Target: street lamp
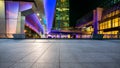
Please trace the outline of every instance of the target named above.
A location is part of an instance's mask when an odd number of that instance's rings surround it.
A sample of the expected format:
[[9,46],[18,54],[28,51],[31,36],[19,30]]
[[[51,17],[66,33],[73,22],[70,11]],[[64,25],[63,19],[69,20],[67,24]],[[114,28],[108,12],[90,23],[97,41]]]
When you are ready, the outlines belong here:
[[38,14],[37,12],[37,16],[40,16],[39,12]]

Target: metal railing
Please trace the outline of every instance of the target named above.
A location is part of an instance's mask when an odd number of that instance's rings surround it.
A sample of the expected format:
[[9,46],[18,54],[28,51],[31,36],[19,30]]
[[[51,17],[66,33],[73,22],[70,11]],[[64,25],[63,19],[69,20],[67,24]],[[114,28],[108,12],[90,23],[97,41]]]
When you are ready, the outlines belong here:
[[[120,39],[120,33],[119,35],[117,34],[99,34],[95,35],[85,34],[77,34],[75,35],[71,35],[69,38],[66,34],[66,37],[61,37],[63,36],[59,37],[50,37],[53,39],[65,39],[63,38],[68,39]],[[5,39],[9,39],[14,38],[13,34],[11,33],[0,33],[0,39],[5,38]],[[35,37],[31,38],[33,37],[29,38],[25,37],[25,39],[41,39],[39,38],[33,38]],[[45,39],[47,39],[46,37]]]

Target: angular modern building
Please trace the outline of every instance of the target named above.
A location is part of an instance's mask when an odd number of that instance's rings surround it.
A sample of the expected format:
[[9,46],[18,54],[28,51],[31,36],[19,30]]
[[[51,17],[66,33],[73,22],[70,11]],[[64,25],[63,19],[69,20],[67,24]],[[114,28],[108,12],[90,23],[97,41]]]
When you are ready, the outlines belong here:
[[80,29],[81,34],[84,35],[91,35],[98,36],[104,38],[120,38],[120,0],[107,0],[103,1],[100,1],[101,3],[96,9],[89,13],[85,16],[83,18],[79,19],[76,25],[76,28]]
[[41,21],[39,20],[39,16],[37,16],[37,8],[34,2],[35,1],[30,0],[32,1],[25,1],[21,0],[23,1],[11,0],[1,0],[0,3],[0,38],[12,38],[16,37],[16,38],[20,37],[21,38],[25,38],[25,34],[24,29],[25,31],[25,26],[29,28],[37,34],[40,35],[40,33],[43,33],[43,28],[41,24]]
[[[54,19],[55,9],[56,4],[56,0],[0,0],[0,38],[26,38],[24,37],[28,36],[32,38],[38,38],[45,37],[45,33],[46,34],[50,32],[52,28],[52,24]],[[33,35],[34,34],[36,35]]]

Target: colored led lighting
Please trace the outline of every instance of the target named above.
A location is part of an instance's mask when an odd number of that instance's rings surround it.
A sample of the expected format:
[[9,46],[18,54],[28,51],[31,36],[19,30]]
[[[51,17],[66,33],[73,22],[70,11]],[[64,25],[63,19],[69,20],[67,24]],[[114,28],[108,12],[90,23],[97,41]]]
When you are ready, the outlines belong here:
[[[18,16],[19,6],[19,2],[6,1],[5,3],[6,5],[6,18],[11,18],[9,19],[13,18],[17,18]],[[11,7],[12,7],[12,8],[11,9]]]
[[41,31],[43,34],[43,28],[39,19],[35,13],[33,14],[29,14],[31,15],[26,16],[26,24],[30,27],[36,32],[37,32],[39,35]]
[[44,6],[46,18],[47,28],[47,32],[49,33],[51,31],[52,27],[53,20],[54,18],[55,8],[56,4],[56,0],[44,0]]
[[38,14],[37,12],[37,16],[40,16],[39,12]]
[[32,8],[32,3],[30,2],[20,2],[20,11],[24,11]]

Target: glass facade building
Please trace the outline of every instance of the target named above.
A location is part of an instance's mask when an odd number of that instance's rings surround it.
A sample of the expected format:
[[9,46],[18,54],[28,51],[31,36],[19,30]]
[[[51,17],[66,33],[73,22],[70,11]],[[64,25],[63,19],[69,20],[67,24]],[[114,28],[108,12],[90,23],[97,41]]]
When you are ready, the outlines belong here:
[[69,0],[57,0],[56,9],[55,20],[55,24],[53,28],[56,30],[67,30],[69,26]]
[[[120,38],[119,36],[120,32],[120,0],[109,0],[107,1],[103,4],[102,4],[104,8],[102,15],[102,18],[100,22],[99,20],[99,32],[97,33],[105,35],[102,37],[104,38]],[[105,6],[106,3],[107,6]]]
[[[78,23],[84,23],[79,25],[77,23],[76,27],[82,29],[80,30],[82,34],[91,34],[89,35],[95,34],[96,31],[98,35],[103,35],[103,38],[120,38],[120,0],[104,0],[106,1],[101,1],[101,3],[98,7],[98,8],[93,11],[92,15],[93,15],[91,20],[87,19],[85,18],[87,17],[82,18],[86,20],[86,22],[83,22],[81,21],[82,19],[79,20]],[[84,31],[82,30],[86,30],[86,32]],[[85,29],[82,28],[86,27],[85,28]],[[92,25],[89,25],[90,24]]]

